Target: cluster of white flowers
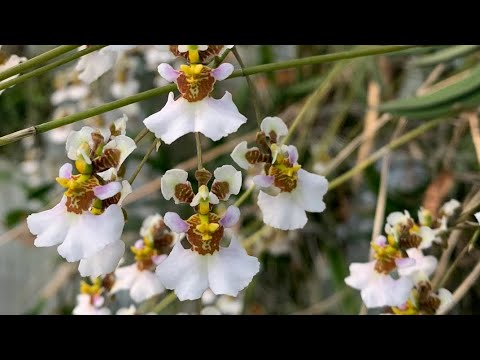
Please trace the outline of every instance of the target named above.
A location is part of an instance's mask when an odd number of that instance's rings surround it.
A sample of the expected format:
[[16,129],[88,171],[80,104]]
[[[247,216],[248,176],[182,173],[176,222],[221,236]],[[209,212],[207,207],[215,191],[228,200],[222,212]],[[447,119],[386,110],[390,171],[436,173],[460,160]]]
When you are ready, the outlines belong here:
[[[185,221],[175,212],[154,215],[146,219],[140,232],[142,238],[131,247],[135,260],[133,264],[117,267],[124,253],[125,244],[120,239],[125,221],[121,203],[131,190],[130,184],[121,178],[123,162],[136,147],[135,142],[125,135],[126,115],[113,123],[108,130],[86,127],[70,133],[66,140],[67,155],[74,162],[78,174],[73,174],[73,166],[67,163],[61,167],[57,182],[66,188],[63,198],[53,209],[30,215],[27,220],[30,231],[37,236],[35,246],[58,246],[58,253],[70,262],[80,260],[79,270],[82,276],[91,276],[91,284],[83,283],[74,313],[111,314],[105,306],[106,296],[128,289],[131,300],[138,304],[169,289],[174,291],[180,301],[199,299],[210,293],[219,297],[202,311],[208,314],[215,306],[216,312],[225,314],[242,312],[243,304],[233,300],[261,269],[257,257],[248,255],[230,228],[240,222],[240,208],[226,203],[242,189],[242,173],[230,165],[222,165],[212,172],[200,167],[195,173],[196,184],[192,187],[187,171],[171,168],[161,177],[161,192],[165,199],[190,206],[193,213]],[[58,105],[87,96],[90,92],[88,85],[110,70],[115,72],[111,91],[112,97],[121,98],[137,92],[140,85],[133,75],[137,65],[135,60],[124,55],[130,51],[143,51],[150,68],[155,61],[169,61],[158,65],[158,72],[165,81],[176,83],[181,96],[177,99],[170,92],[166,105],[158,112],[146,118],[143,124],[167,145],[189,133],[198,133],[216,141],[237,131],[248,119],[238,111],[228,91],[220,100],[210,96],[217,82],[228,78],[234,70],[234,66],[225,62],[214,68],[209,64],[231,45],[169,45],[170,56],[165,55],[165,48],[157,46],[111,45],[80,59],[74,81],[67,80],[52,97],[52,102]],[[307,223],[307,212],[322,212],[325,208],[323,198],[329,188],[326,178],[305,171],[299,163],[297,147],[281,142],[289,132],[286,125],[279,117],[265,117],[256,140],[258,147],[248,148],[246,142],[239,143],[230,156],[241,168],[246,169],[262,163],[265,173],[253,176],[253,183],[262,188],[257,199],[264,223],[280,230],[302,229]],[[137,312],[133,305],[116,313],[131,314]],[[225,208],[218,205],[225,201]]]
[[361,291],[361,296],[364,303],[368,308],[391,307],[391,312],[398,314],[434,314],[446,306],[451,299],[451,293],[445,289],[433,290],[429,278],[434,272],[437,266],[437,259],[431,255],[424,255],[423,251],[429,249],[433,243],[442,243],[441,235],[447,228],[447,223],[461,205],[457,200],[451,200],[445,204],[440,211],[438,219],[434,219],[432,215],[428,210],[421,208],[418,213],[418,223],[412,218],[408,212],[395,212],[388,215],[385,227],[386,236],[379,236],[371,245],[374,255],[374,260],[366,263],[351,263],[350,268],[350,275],[344,280],[348,285]]
[[66,189],[60,203],[51,209],[27,216],[27,224],[32,234],[36,235],[35,246],[42,247],[58,245],[58,253],[69,262],[80,261],[79,270],[82,276],[97,276],[111,272],[115,269],[124,252],[125,245],[120,239],[125,221],[121,207],[124,199],[131,191],[131,186],[126,180],[122,180],[119,174],[123,163],[136,147],[135,142],[125,134],[126,126],[126,118],[121,118],[112,124],[110,129],[95,129],[85,126],[79,131],[72,131],[66,140],[66,150],[69,159],[75,161],[75,168],[78,174],[73,174],[73,166],[69,163],[62,165],[56,181]]

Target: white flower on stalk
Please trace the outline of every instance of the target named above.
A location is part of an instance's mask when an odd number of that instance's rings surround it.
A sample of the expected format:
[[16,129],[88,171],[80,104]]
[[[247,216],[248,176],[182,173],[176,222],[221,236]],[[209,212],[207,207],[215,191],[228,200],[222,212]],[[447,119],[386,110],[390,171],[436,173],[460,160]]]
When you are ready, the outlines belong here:
[[52,105],[58,106],[64,103],[73,102],[77,102],[86,98],[90,94],[90,90],[88,86],[80,82],[75,82],[55,90],[52,94],[50,98]]
[[78,294],[77,297],[77,304],[73,310],[72,315],[111,315],[111,311],[107,308],[103,307],[104,303],[104,298],[101,296],[96,296],[92,297],[87,294]]
[[192,249],[185,249],[180,242],[176,244],[167,259],[157,266],[156,273],[162,283],[166,288],[174,290],[179,300],[192,300],[200,298],[205,290],[209,288],[216,294],[226,294],[237,297],[238,292],[246,287],[254,276],[259,270],[259,262],[255,257],[249,256],[236,239],[232,238],[229,247],[221,246],[211,254],[203,255]]
[[159,74],[169,82],[175,82],[182,96],[175,101],[173,91],[169,94],[167,103],[162,110],[144,119],[145,126],[164,142],[170,144],[187,133],[198,132],[215,141],[237,131],[239,127],[247,121],[246,117],[240,114],[232,99],[232,95],[228,92],[220,99],[215,99],[209,96],[214,87],[215,82],[226,79],[233,71],[233,65],[225,63],[213,70],[201,64],[191,65],[182,65],[179,72],[168,64],[164,63],[159,66]]
[[59,245],[57,249],[60,255],[70,262],[80,261],[79,270],[82,276],[97,276],[111,272],[115,269],[124,252],[124,244],[119,240],[124,226],[124,216],[120,207],[124,198],[132,190],[128,182],[111,182],[101,186],[98,179],[92,175],[72,175],[72,164],[66,164],[61,167],[57,181],[67,189],[59,204],[51,209],[27,216],[27,224],[31,233],[37,236],[34,243],[36,247],[45,247]]
[[[88,54],[80,58],[76,66],[76,70],[79,71],[79,79],[89,84],[93,82],[113,67],[119,55],[129,50],[133,49],[138,45],[110,45]],[[78,49],[80,50],[84,49],[83,47]]]
[[156,273],[162,283],[166,288],[174,290],[180,300],[191,300],[200,298],[209,287],[215,295],[224,294],[234,296],[249,284],[254,275],[259,271],[259,262],[255,257],[249,256],[236,239],[232,238],[229,246],[225,247],[221,245],[225,230],[235,225],[241,216],[238,207],[230,206],[222,217],[210,211],[211,205],[227,199],[232,194],[237,194],[241,186],[241,173],[231,166],[227,165],[215,170],[215,178],[210,191],[207,186],[212,174],[205,170],[197,172],[197,179],[201,185],[197,194],[194,194],[190,184],[187,180],[188,175],[185,171],[176,169],[167,171],[162,179],[162,193],[166,199],[174,198],[175,202],[188,203],[198,211],[185,222],[178,214],[171,212],[166,213],[164,217],[165,224],[175,233],[186,233],[186,238],[191,247],[186,250],[179,240],[167,259],[157,266]]
[[[25,57],[20,57],[16,55],[12,55],[8,56],[1,51],[2,44],[1,46],[0,44],[0,73],[20,64],[26,61],[28,59]],[[0,85],[4,82],[11,80],[19,76],[19,74],[17,74],[13,76],[4,80],[0,81]],[[0,90],[0,94],[1,94],[7,89],[2,89],[4,90]]]
[[168,45],[151,45],[149,46],[142,47],[146,64],[147,69],[152,70],[157,70],[159,64],[172,61],[174,57],[171,52]]
[[[139,303],[155,295],[160,294],[165,290],[161,283],[152,271],[145,269],[140,270],[136,263],[128,266],[118,268],[115,272],[116,281],[110,293],[115,293],[121,290],[129,290],[130,297],[136,302]],[[158,260],[159,264],[166,256]]]
[[146,218],[143,223],[140,232],[143,239],[139,240],[131,247],[131,251],[135,254],[136,263],[116,269],[115,274],[116,280],[111,290],[112,293],[122,290],[128,290],[131,298],[138,303],[163,292],[164,288],[154,273],[155,266],[161,263],[166,258],[165,254],[177,240],[178,235],[168,231],[161,215],[156,214]]
[[368,308],[373,308],[385,306],[401,306],[406,302],[409,296],[410,292],[414,285],[413,281],[408,277],[401,277],[397,279],[392,278],[389,274],[379,272],[375,269],[376,261],[372,261],[367,263],[353,263],[349,265],[350,275],[345,280],[346,284],[356,289],[361,290],[361,297],[363,301]]
[[[78,131],[72,131],[68,137],[66,143],[67,157],[72,160],[77,160],[80,158],[88,164],[94,164],[94,171],[104,171],[113,167],[118,171],[125,160],[136,148],[134,140],[125,135],[120,135],[112,137],[109,130],[96,130],[87,126]],[[116,125],[115,122],[113,127],[120,126],[119,132],[125,132],[122,128],[123,117]]]
[[454,215],[455,211],[461,207],[461,203],[457,200],[456,199],[452,199],[447,202],[441,207],[440,212],[447,216],[448,217],[450,217]]
[[328,189],[328,183],[325,177],[305,171],[298,163],[298,151],[294,145],[276,145],[279,140],[289,132],[285,123],[278,117],[267,117],[262,121],[261,128],[263,135],[263,140],[258,140],[260,147],[248,148],[246,142],[239,143],[231,154],[232,159],[241,167],[245,169],[259,163],[265,163],[269,164],[267,175],[258,175],[253,178],[254,183],[266,191],[260,191],[258,203],[263,215],[263,221],[268,225],[283,230],[291,230],[303,228],[307,222],[306,212],[322,212],[326,209],[323,198]]
[[442,240],[437,237],[437,232],[427,226],[418,226],[414,221],[409,212],[405,209],[404,213],[398,212],[393,212],[387,216],[387,222],[385,226],[385,232],[394,238],[397,243],[399,242],[403,232],[406,232],[410,235],[415,235],[421,238],[421,242],[416,247],[423,249],[430,248],[433,242],[439,242]]
[[114,80],[110,88],[110,92],[114,98],[119,99],[133,95],[138,93],[140,87],[140,83],[134,76],[135,70],[138,66],[138,60],[133,58],[128,58],[122,55],[120,59],[114,69]]

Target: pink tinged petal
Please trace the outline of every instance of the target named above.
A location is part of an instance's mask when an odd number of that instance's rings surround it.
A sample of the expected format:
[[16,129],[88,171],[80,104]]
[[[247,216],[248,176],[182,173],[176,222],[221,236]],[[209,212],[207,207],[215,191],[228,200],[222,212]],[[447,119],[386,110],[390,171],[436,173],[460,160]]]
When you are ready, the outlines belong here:
[[218,67],[216,69],[212,70],[211,74],[218,82],[227,78],[232,74],[234,70],[234,66],[231,64],[227,63],[223,63]]
[[204,256],[200,255],[189,249],[184,249],[180,242],[177,242],[167,259],[157,266],[156,274],[163,286],[174,291],[180,301],[199,299],[208,287],[209,278],[207,261],[210,255]]
[[232,296],[237,296],[238,292],[244,289],[251,281],[254,275],[257,274],[260,268],[260,264],[257,258],[247,254],[245,250],[235,238],[232,238],[228,248],[221,247],[219,251],[208,257],[208,276],[210,288],[216,295],[224,294]]
[[156,137],[162,139],[166,144],[170,144],[185,134],[193,132],[199,132],[216,142],[226,136],[238,130],[241,125],[247,121],[246,117],[239,113],[237,108],[233,102],[231,94],[227,92],[222,99],[219,100],[208,97],[200,101],[194,102],[189,102],[182,97],[175,101],[173,98],[173,93],[170,93],[167,103],[163,109],[144,120],[144,124],[150,131],[154,132]]
[[267,117],[262,121],[261,126],[261,131],[268,135],[272,132],[273,132],[279,137],[287,135],[288,131],[288,129],[286,125],[283,121],[283,120],[278,117]]
[[121,195],[117,205],[120,206],[122,206],[124,201],[132,192],[132,188],[130,184],[127,180],[123,180],[121,184],[122,184]]
[[424,256],[421,250],[415,248],[411,248],[406,251],[409,258],[414,259],[416,263],[412,266],[398,269],[400,276],[415,276],[421,273],[424,273],[426,277],[432,274],[436,268],[437,264],[437,259],[433,256]]
[[298,205],[306,211],[311,212],[322,212],[325,210],[326,206],[323,201],[323,197],[326,193],[328,189],[328,182],[324,176],[310,173],[302,169],[298,170],[298,178],[297,187],[292,193]]
[[381,246],[385,246],[387,243],[387,238],[385,236],[381,235],[379,236],[378,236],[376,240],[374,242],[376,245]]
[[67,163],[63,165],[62,166],[59,170],[59,177],[61,178],[70,179],[72,176],[72,172],[73,166],[71,165],[73,164]]
[[135,302],[139,303],[144,301],[150,298],[155,295],[163,293],[165,289],[162,285],[157,276],[151,271],[146,270],[140,272],[130,290],[130,296]]
[[135,248],[138,249],[143,249],[145,245],[144,246],[144,241],[142,240],[137,240],[134,245]]
[[414,266],[416,263],[415,259],[409,258],[402,258],[400,259],[395,259],[395,263],[398,268],[405,268]]
[[166,200],[170,200],[173,197],[177,205],[179,201],[175,196],[175,188],[178,184],[182,184],[187,183],[188,174],[186,171],[179,169],[171,169],[164,173],[161,179],[161,190],[162,194]]
[[386,306],[399,306],[405,303],[408,299],[411,291],[414,285],[412,279],[405,277],[401,277],[400,279],[394,280],[390,278],[393,282],[391,286],[390,297],[389,302]]
[[37,236],[34,243],[38,247],[44,247],[53,246],[62,243],[67,235],[71,222],[76,220],[79,215],[71,215],[67,213],[65,204],[67,199],[64,195],[59,204],[52,208],[38,213],[32,214],[27,217],[27,225],[31,233]]
[[180,75],[180,72],[176,70],[170,65],[166,63],[163,63],[158,66],[158,71],[161,76],[166,80],[169,82],[175,82]]
[[95,296],[93,301],[93,305],[96,307],[100,307],[103,306],[104,302],[104,298],[101,296]]
[[114,181],[116,182],[111,182],[105,185],[98,186],[93,189],[95,196],[101,200],[104,200],[112,197],[121,191],[122,187],[121,183]]
[[111,205],[100,215],[94,215],[86,211],[82,215],[78,216],[78,220],[70,226],[69,230],[64,242],[57,249],[60,255],[65,258],[68,262],[73,262],[84,258],[88,258],[102,249],[109,244],[120,239],[124,224],[124,217],[122,211],[118,205]]
[[265,188],[272,186],[274,182],[274,178],[273,176],[261,175],[257,175],[252,178],[253,183],[257,186]]
[[172,231],[178,233],[184,233],[188,231],[189,227],[188,223],[181,218],[177,213],[171,212],[167,212],[164,216],[164,221],[166,226],[168,226],[171,230]]
[[354,263],[350,264],[349,268],[350,274],[346,279],[345,277],[345,283],[354,289],[361,290],[366,287],[373,277],[377,276],[378,273],[374,270],[375,265],[376,261],[372,261],[367,263]]
[[167,255],[163,255],[165,254],[161,255],[156,255],[152,256],[152,260],[155,265],[158,265],[164,261],[167,257]]
[[246,159],[246,153],[251,149],[248,149],[246,141],[243,141],[237,145],[234,149],[231,154],[231,158],[234,160],[237,165],[246,170],[248,169],[252,166]]
[[307,217],[304,209],[293,200],[292,193],[281,193],[276,196],[272,196],[260,191],[257,202],[262,212],[264,223],[275,228],[283,230],[291,230],[303,228],[307,222]]
[[240,216],[240,212],[239,208],[233,205],[231,207],[230,205],[220,221],[220,225],[221,225],[225,228],[229,228],[235,225],[239,220]]
[[117,267],[125,251],[125,245],[123,241],[119,240],[105,246],[102,250],[87,258],[81,260],[78,268],[82,277],[88,277],[86,276],[96,277],[113,272]]
[[123,290],[127,290],[131,288],[135,282],[141,271],[139,271],[136,263],[128,266],[117,268],[115,271],[115,282],[110,292],[113,294],[119,291]]
[[287,146],[287,150],[289,161],[292,164],[296,164],[298,160],[298,151],[296,147],[292,145]]

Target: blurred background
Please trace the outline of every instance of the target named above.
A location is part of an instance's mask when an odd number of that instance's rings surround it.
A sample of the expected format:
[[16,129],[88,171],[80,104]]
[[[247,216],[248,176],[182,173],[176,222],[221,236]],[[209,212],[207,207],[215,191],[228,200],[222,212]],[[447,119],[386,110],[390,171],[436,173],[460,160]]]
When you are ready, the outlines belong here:
[[[355,59],[347,62],[322,64],[252,76],[263,116],[280,116],[288,125],[294,120],[311,94],[317,94],[291,141],[299,148],[300,162],[306,170],[327,176],[331,180],[352,168],[375,151],[400,135],[438,117],[446,117],[445,122],[391,153],[385,213],[407,209],[415,218],[420,205],[436,212],[445,201],[455,198],[462,202],[470,191],[479,185],[478,121],[476,113],[480,83],[452,91],[449,97],[427,108],[413,104],[409,109],[397,110],[393,104],[388,110],[393,116],[385,117],[373,107],[398,99],[420,96],[434,90],[452,86],[470,77],[480,65],[480,46],[437,46],[413,49],[396,54]],[[377,202],[381,165],[379,161],[326,195],[327,210],[319,214],[308,213],[308,225],[300,231],[283,232],[262,226],[261,215],[255,203],[256,193],[242,206],[242,222],[238,229],[241,239],[247,242],[249,253],[259,257],[262,270],[242,293],[235,313],[254,314],[359,314],[361,303],[359,292],[347,287],[344,282],[351,261],[367,262]],[[85,125],[102,126],[126,114],[129,119],[126,133],[133,138],[143,129],[143,118],[163,108],[167,95],[151,99],[5,146],[0,149],[0,314],[69,314],[74,306],[81,279],[74,265],[66,263],[54,248],[36,248],[25,224],[26,216],[56,203],[62,190],[55,182],[59,167],[66,162],[65,139],[69,132]],[[120,98],[163,85],[155,69],[165,56],[149,46],[141,46],[120,56],[113,69],[89,86],[79,80],[73,63],[8,89],[0,97],[0,135],[71,114]],[[142,220],[149,215],[174,210],[173,202],[164,201],[159,190],[159,178],[168,168],[181,167],[190,171],[196,169],[195,137],[188,135],[168,146],[162,145],[149,159],[133,186],[134,191],[126,207],[128,218],[123,237],[128,246],[137,241]],[[227,90],[231,92],[240,112],[249,119],[236,133],[215,143],[203,137],[204,162],[210,171],[224,164],[234,164],[230,157],[231,149],[242,140],[253,141],[258,127],[251,92],[244,77],[218,83],[213,96],[218,98]],[[239,45],[238,50],[246,66],[350,50],[355,46],[311,45]],[[480,252],[476,248],[461,260],[458,267],[445,286],[453,292],[478,261]],[[477,283],[454,309],[453,314],[480,314],[480,287]],[[3,45],[1,52],[30,58],[54,47],[33,45]],[[172,302],[162,313],[198,313],[204,305],[199,301]],[[146,139],[126,162],[126,173],[131,175],[152,142]],[[373,134],[339,162],[338,156],[362,134]],[[465,246],[472,234],[466,230],[460,237],[455,255]],[[245,190],[252,176],[244,172]],[[440,245],[430,251],[437,255],[443,251]],[[231,53],[226,60],[239,67]],[[128,250],[125,256],[127,264],[133,260]],[[129,304],[120,293],[117,302]],[[149,301],[159,302],[161,295]]]

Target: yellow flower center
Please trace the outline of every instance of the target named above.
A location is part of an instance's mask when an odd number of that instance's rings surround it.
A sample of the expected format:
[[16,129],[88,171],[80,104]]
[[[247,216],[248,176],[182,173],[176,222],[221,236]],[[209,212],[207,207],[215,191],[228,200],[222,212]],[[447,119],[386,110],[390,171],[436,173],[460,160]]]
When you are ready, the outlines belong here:
[[420,313],[413,303],[409,299],[407,302],[405,309],[400,309],[397,307],[393,307],[391,308],[395,315],[416,315]]
[[204,215],[200,214],[199,213],[200,224],[196,226],[196,230],[199,232],[202,237],[202,241],[207,241],[212,239],[212,234],[216,232],[220,226],[218,223],[211,223],[209,220],[209,214]]
[[80,293],[90,295],[90,296],[99,295],[102,291],[102,281],[100,278],[96,278],[91,285],[86,282],[82,280],[80,286]]

